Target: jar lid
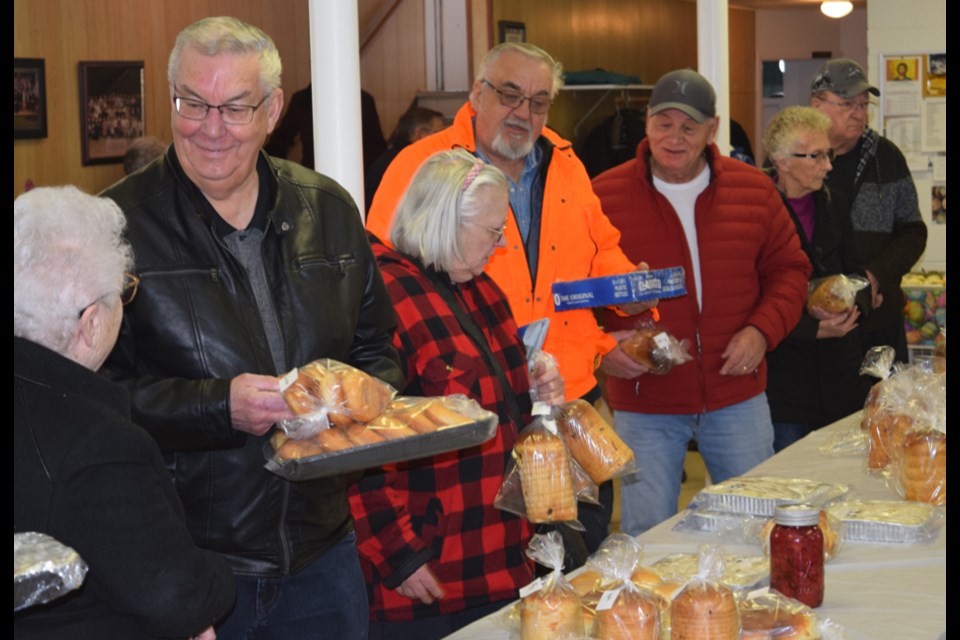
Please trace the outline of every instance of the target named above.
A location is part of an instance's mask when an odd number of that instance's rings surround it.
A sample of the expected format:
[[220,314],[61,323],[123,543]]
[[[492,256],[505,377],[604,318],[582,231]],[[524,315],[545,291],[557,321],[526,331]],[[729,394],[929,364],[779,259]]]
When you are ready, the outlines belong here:
[[774,517],[775,523],[779,525],[790,526],[811,526],[819,524],[820,514],[820,510],[808,504],[790,504],[776,507]]

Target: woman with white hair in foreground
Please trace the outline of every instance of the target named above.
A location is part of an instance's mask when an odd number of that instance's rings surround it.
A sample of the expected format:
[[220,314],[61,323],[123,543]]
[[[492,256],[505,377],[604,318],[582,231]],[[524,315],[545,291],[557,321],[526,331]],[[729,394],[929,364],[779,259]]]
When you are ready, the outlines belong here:
[[14,615],[15,638],[92,638],[215,637],[212,627],[234,604],[232,571],[216,554],[196,547],[183,523],[183,510],[158,449],[147,434],[131,423],[127,391],[96,373],[115,344],[125,303],[134,297],[138,280],[127,272],[133,264],[132,251],[123,237],[125,219],[114,201],[85,194],[74,187],[39,188],[19,196],[14,204],[14,532],[39,531],[75,549],[90,568],[82,588],[47,605],[34,607]]

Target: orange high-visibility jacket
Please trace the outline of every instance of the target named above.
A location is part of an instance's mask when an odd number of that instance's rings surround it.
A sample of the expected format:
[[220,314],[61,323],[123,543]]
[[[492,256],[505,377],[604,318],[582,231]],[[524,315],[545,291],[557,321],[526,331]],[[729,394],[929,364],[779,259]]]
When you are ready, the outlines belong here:
[[[587,309],[558,312],[554,309],[551,287],[554,282],[620,274],[632,271],[635,267],[619,248],[620,235],[603,213],[583,165],[575,155],[571,143],[544,127],[542,134],[553,146],[544,188],[536,284],[532,282],[518,225],[510,211],[505,234],[507,247],[498,249],[488,264],[487,271],[506,294],[517,322],[520,327],[540,318],[549,318],[550,326],[543,349],[557,358],[565,383],[565,394],[568,400],[582,396],[596,385],[594,371],[601,357],[613,349],[617,343],[599,327],[592,311]],[[410,145],[401,152],[386,171],[367,216],[367,229],[389,244],[389,227],[397,205],[418,168],[433,153],[460,147],[475,153],[473,110],[468,102],[459,110],[451,127]]]

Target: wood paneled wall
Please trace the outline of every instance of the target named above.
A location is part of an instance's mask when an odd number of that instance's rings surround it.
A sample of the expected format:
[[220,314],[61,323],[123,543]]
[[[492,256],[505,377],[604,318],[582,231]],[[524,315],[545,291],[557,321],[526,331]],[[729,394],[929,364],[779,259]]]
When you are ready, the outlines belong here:
[[[424,44],[424,13],[422,0],[400,0],[371,40],[361,52],[360,60],[362,88],[374,96],[384,136],[389,137],[401,115],[405,112],[418,92],[426,89],[425,49]],[[376,14],[374,8],[392,2],[392,0],[359,0],[361,34],[372,15]]]
[[[170,141],[170,109],[166,85],[166,61],[178,31],[203,16],[229,14],[260,26],[276,40],[284,63],[283,88],[287,97],[310,81],[310,65],[307,0],[14,0],[14,57],[44,58],[46,62],[49,119],[47,139],[14,141],[14,197],[20,193],[27,178],[39,185],[72,183],[94,193],[123,176],[120,164],[82,167],[78,94],[77,63],[82,60],[141,60],[145,61],[147,134]],[[695,3],[679,0],[460,0],[468,3],[474,60],[496,36],[497,20],[525,22],[528,40],[546,48],[572,70],[602,68],[637,75],[650,84],[664,72],[678,67],[696,66]],[[423,1],[400,0],[361,54],[361,85],[375,96],[383,130],[388,135],[418,90],[426,88]],[[734,119],[753,123],[755,75],[753,11],[731,10],[731,106]],[[584,104],[568,107],[561,101],[551,115],[551,124],[568,136]],[[361,20],[374,15],[386,0],[358,0]]]
[[[567,70],[586,70],[599,68],[640,77],[644,83],[653,84],[663,73],[677,68],[697,66],[696,3],[681,0],[499,0],[493,0],[493,28],[501,20],[524,22],[527,41],[542,47],[561,61]],[[729,14],[731,106],[732,117],[742,123],[753,123],[756,68],[754,49],[754,11],[731,9]],[[585,106],[592,104],[594,96],[562,96],[551,113],[551,125],[564,135],[570,135]],[[612,102],[596,112],[587,125],[613,112]]]
[[121,164],[82,166],[81,157],[78,62],[104,60],[144,60],[146,133],[167,141],[171,139],[166,67],[168,56],[177,35],[184,27],[202,17],[214,15],[232,15],[263,28],[276,42],[284,64],[283,88],[287,96],[310,81],[310,69],[307,0],[136,0],[14,0],[14,56],[45,59],[48,118],[48,138],[14,141],[14,197],[23,191],[24,183],[28,178],[38,185],[73,183],[90,192],[97,192],[123,176]]

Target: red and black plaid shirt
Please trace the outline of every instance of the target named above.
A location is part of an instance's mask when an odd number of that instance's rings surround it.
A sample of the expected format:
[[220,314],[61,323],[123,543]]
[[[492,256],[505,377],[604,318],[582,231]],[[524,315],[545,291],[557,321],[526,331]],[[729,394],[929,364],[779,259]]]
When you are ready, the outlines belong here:
[[[462,330],[454,314],[421,271],[401,255],[375,242],[374,250],[399,320],[394,342],[405,366],[408,395],[442,396],[457,393],[467,395],[502,417],[496,436],[487,443],[456,452],[369,471],[350,494],[362,567],[368,584],[372,620],[399,621],[432,616],[517,597],[517,589],[532,580],[532,568],[523,552],[533,531],[528,522],[493,507],[519,427],[508,416],[503,392],[512,393],[522,402],[530,390],[525,355],[510,308],[500,288],[485,274],[461,285],[451,285],[460,304],[482,330],[512,389],[504,390],[495,374],[488,370],[475,344]],[[426,562],[447,593],[443,599],[427,606],[398,594],[394,589]]]

